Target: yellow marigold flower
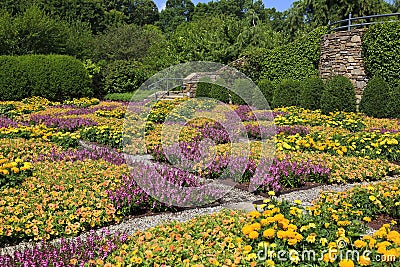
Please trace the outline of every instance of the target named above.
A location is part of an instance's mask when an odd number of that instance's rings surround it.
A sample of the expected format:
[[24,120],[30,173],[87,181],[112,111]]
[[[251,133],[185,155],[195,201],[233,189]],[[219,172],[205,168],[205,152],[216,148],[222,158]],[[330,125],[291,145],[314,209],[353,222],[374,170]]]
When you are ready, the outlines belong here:
[[300,200],[294,200],[294,203],[300,205],[302,204],[302,201]]
[[274,217],[275,220],[278,221],[283,221],[281,220],[285,219],[283,214],[276,214]]
[[275,265],[274,261],[269,259],[270,260],[266,260],[266,265],[270,267],[276,266]]
[[338,231],[336,233],[338,237],[346,236],[345,235],[345,229],[343,228],[338,228]]
[[339,262],[339,267],[354,267],[354,262],[350,259],[344,259]]
[[332,263],[335,262],[336,258],[337,252],[331,251],[329,252],[324,254],[323,257],[323,261]]
[[263,226],[265,226],[271,223],[270,222],[269,220],[264,218],[265,219],[261,219],[260,224]]
[[315,243],[316,238],[316,234],[315,233],[311,233],[306,239],[307,242],[311,243]]
[[363,220],[367,222],[371,222],[371,218],[369,217],[364,217]]
[[244,246],[243,250],[246,252],[250,252],[252,250],[252,246],[248,245]]
[[286,232],[281,230],[280,229],[277,233],[277,237],[280,239],[282,239],[286,238]]
[[338,220],[337,225],[342,227],[344,226],[348,226],[352,223],[349,221],[339,221]]
[[269,190],[268,195],[273,196],[275,196],[275,192],[274,191],[270,191]]
[[398,253],[397,253],[396,249],[392,248],[392,249],[385,251],[383,255],[382,260],[386,262],[392,262],[396,261],[397,257],[398,257]]
[[253,210],[254,211],[250,211],[248,214],[250,217],[255,218],[259,218],[261,216],[260,212]]
[[362,266],[369,266],[371,263],[371,261],[369,257],[365,256],[364,257],[363,255],[359,257],[358,263]]
[[243,234],[248,235],[252,230],[253,232],[253,229],[251,225],[245,225],[242,229]]
[[335,242],[330,242],[328,245],[328,246],[330,249],[335,248],[337,247],[337,243]]
[[371,201],[375,201],[376,199],[376,197],[372,195],[370,195],[369,198]]
[[360,240],[356,240],[354,243],[354,246],[357,248],[363,248],[367,246],[367,243],[364,241]]
[[323,246],[325,246],[328,241],[326,238],[322,238],[321,237],[320,242],[322,245]]
[[253,223],[251,226],[253,231],[259,231],[261,228],[261,224],[259,223]]
[[272,228],[270,228],[268,229],[263,232],[263,236],[268,239],[269,239],[273,238],[275,234],[275,230]]
[[390,241],[396,244],[396,245],[400,244],[400,234],[396,231],[390,231],[387,235],[386,239],[389,241]]
[[259,235],[260,234],[256,231],[253,231],[249,233],[249,238],[252,239],[257,239]]
[[290,238],[289,240],[288,238],[288,244],[290,245],[294,245],[298,243],[298,240],[294,238]]

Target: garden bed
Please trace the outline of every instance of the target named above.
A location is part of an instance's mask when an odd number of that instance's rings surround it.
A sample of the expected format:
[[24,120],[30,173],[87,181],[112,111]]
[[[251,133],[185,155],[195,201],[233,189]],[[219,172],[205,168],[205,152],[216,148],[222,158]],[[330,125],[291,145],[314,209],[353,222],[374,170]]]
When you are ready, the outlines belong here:
[[[350,188],[350,184],[377,181],[400,172],[400,166],[390,162],[398,162],[400,153],[400,137],[398,121],[366,118],[359,114],[349,113],[336,113],[324,115],[317,111],[309,111],[292,107],[277,109],[272,112],[273,121],[268,121],[268,116],[257,122],[247,106],[232,106],[235,113],[245,124],[235,144],[222,124],[209,119],[190,119],[191,108],[200,108],[199,115],[210,114],[210,103],[200,102],[180,113],[174,110],[182,100],[159,102],[152,108],[146,124],[124,124],[124,115],[127,105],[120,102],[101,102],[88,99],[76,100],[62,104],[37,98],[21,102],[9,102],[6,109],[1,109],[0,150],[3,162],[1,167],[0,240],[1,244],[16,244],[22,241],[50,240],[74,237],[95,229],[118,226],[136,218],[145,219],[175,214],[196,212],[195,209],[182,208],[179,201],[165,202],[151,195],[161,187],[164,198],[173,198],[177,194],[168,195],[168,182],[182,189],[203,186],[204,182],[218,179],[225,172],[224,180],[232,179],[230,186],[235,186],[231,194],[212,204],[208,203],[206,209],[220,209],[225,203],[250,202],[272,194],[289,199],[313,191],[318,192],[322,189]],[[364,213],[363,217],[356,217],[347,207],[342,213],[354,227],[367,216],[377,225],[385,221],[378,216],[383,209],[386,215],[398,221],[397,195],[390,192],[399,190],[390,181],[376,186],[376,192],[363,188],[351,192],[354,196],[352,205]],[[146,139],[144,144],[153,158],[151,167],[142,161],[129,168],[124,154],[143,151],[136,136],[128,144],[124,139],[124,134],[138,134],[141,130],[146,126]],[[348,207],[348,195],[331,195],[323,206],[337,210],[336,202]],[[135,122],[140,120],[140,115],[147,107],[145,103],[132,103],[130,118]],[[178,133],[179,138],[177,143],[166,143],[168,149],[162,148],[161,135],[163,130],[171,134]],[[204,156],[204,143],[211,139],[212,160]],[[250,179],[259,185],[256,195],[246,192]],[[211,190],[197,197],[196,204],[215,193]],[[262,133],[269,132],[276,123],[277,135],[266,135],[266,139],[262,139]],[[138,183],[138,176],[153,186],[143,189]],[[230,118],[232,112],[218,111],[219,119]],[[238,231],[233,233],[244,240],[249,237]],[[115,261],[106,255],[102,258],[103,263]],[[193,169],[186,169],[190,161],[197,162]],[[178,121],[163,122],[168,116]],[[247,256],[242,256],[243,264],[249,263]],[[184,158],[170,157],[176,155],[179,151]],[[362,202],[365,207],[357,207],[357,201]],[[183,126],[179,124],[180,119],[188,122]],[[237,172],[241,167],[243,171],[240,178]],[[237,225],[243,225],[249,218],[238,214],[247,218]],[[312,199],[307,199],[306,204],[310,207]],[[274,155],[267,161],[265,155]],[[247,148],[250,156],[244,156]],[[89,146],[81,147],[82,141]],[[248,245],[254,245],[250,239]]]

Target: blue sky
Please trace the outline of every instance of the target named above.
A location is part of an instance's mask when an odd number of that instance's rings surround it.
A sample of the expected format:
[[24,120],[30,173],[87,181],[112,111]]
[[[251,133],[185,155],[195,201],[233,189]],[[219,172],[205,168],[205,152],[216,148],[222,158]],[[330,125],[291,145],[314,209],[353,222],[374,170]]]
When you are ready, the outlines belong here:
[[[279,11],[283,11],[289,8],[294,1],[295,0],[263,0],[265,7],[270,8],[274,7]],[[155,2],[157,5],[159,9],[161,9],[165,7],[166,0],[155,0]],[[193,3],[196,4],[199,2],[210,2],[206,0],[192,0]]]

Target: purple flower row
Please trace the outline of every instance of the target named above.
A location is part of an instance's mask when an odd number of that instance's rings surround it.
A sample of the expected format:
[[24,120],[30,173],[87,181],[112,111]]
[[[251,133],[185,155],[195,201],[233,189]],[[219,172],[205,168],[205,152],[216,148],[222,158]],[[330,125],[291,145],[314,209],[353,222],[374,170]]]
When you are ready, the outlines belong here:
[[370,130],[371,132],[378,131],[382,134],[385,133],[399,133],[400,131],[400,130],[391,129],[381,128],[371,128]]
[[121,165],[126,163],[124,156],[116,150],[103,147],[96,147],[93,149],[89,149],[85,148],[79,149],[71,149],[63,151],[58,151],[53,148],[50,154],[43,154],[39,155],[36,161],[43,161],[47,160],[56,161],[72,161],[70,162],[81,161],[88,159],[97,160],[102,159],[113,164],[117,165]]
[[330,169],[325,167],[320,164],[315,165],[309,161],[293,162],[288,158],[281,161],[273,159],[272,164],[269,162],[264,160],[260,162],[253,178],[253,182],[261,185],[259,189],[261,191],[266,191],[273,190],[278,192],[283,188],[292,188],[301,187],[306,182],[316,182],[321,183],[326,181],[330,175]]
[[304,136],[310,133],[310,130],[305,126],[298,125],[288,126],[271,126],[267,127],[261,125],[247,124],[245,127],[247,131],[247,135],[251,138],[261,139],[261,135],[263,140],[264,139],[268,139],[277,134],[283,133],[285,135],[294,135],[299,134]]
[[39,124],[43,123],[47,126],[45,127],[52,127],[60,129],[58,130],[74,131],[82,127],[94,126],[98,126],[96,122],[90,119],[82,118],[62,118],[54,117],[47,115],[32,115],[30,118],[30,123]]
[[127,235],[118,233],[111,235],[105,231],[101,234],[97,234],[92,230],[85,238],[77,237],[78,238],[68,240],[62,239],[59,244],[51,244],[44,241],[35,245],[34,247],[21,250],[17,250],[11,255],[0,255],[0,266],[5,267],[14,267],[18,266],[35,267],[43,267],[52,266],[56,267],[83,266],[95,266],[94,260],[99,259],[104,260],[113,252],[118,249],[121,245],[127,241]]
[[9,118],[5,117],[1,116],[3,117],[0,117],[0,128],[10,128],[8,127],[17,128],[18,126],[18,124],[25,125],[27,124],[25,122],[21,122],[19,123]]
[[168,207],[172,207],[195,206],[201,203],[209,203],[218,199],[224,195],[224,191],[200,182],[198,177],[187,171],[162,164],[147,164],[143,162],[138,162],[133,165],[129,176],[123,176],[123,180],[119,188],[107,192],[114,205],[118,209],[124,214],[128,214],[132,212],[136,212],[142,209]]

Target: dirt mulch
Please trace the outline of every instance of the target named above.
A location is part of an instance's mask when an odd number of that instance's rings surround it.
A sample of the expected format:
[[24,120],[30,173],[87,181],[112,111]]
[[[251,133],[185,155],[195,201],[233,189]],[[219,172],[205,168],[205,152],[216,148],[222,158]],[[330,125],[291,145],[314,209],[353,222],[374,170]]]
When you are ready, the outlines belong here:
[[396,221],[398,223],[394,225],[390,228],[393,230],[400,232],[400,219],[394,219],[390,216],[386,214],[381,214],[383,215],[380,215],[375,219],[368,223],[367,225],[375,230],[377,230],[382,227],[383,224],[391,224],[392,221]]

